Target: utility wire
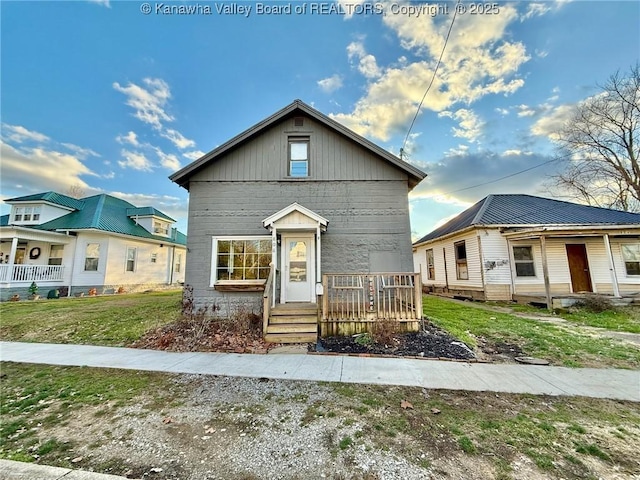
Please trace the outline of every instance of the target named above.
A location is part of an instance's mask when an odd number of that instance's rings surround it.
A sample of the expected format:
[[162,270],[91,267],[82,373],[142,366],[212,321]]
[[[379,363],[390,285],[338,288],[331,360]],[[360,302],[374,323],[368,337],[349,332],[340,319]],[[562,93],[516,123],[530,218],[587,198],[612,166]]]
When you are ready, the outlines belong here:
[[412,120],[406,135],[402,146],[400,150],[400,158],[404,160],[405,155],[404,150],[410,134],[416,120],[419,114],[424,101],[430,89],[433,84],[447,45],[457,14],[458,9],[457,6],[460,2],[460,0],[457,0],[456,5],[454,8],[454,14],[446,36],[444,44],[437,63],[432,76],[431,80],[419,104],[415,114]]

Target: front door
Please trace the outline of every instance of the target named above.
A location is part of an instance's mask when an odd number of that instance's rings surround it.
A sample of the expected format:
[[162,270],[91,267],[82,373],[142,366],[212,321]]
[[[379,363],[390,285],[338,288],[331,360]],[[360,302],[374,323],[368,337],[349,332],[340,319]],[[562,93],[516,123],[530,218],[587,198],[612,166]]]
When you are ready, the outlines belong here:
[[284,269],[282,277],[282,303],[295,302],[310,302],[314,301],[314,260],[315,252],[313,235],[305,236],[301,235],[291,236],[282,235],[282,256],[284,265]]
[[586,249],[585,244],[566,244],[566,248],[573,293],[582,292],[592,292],[592,287]]

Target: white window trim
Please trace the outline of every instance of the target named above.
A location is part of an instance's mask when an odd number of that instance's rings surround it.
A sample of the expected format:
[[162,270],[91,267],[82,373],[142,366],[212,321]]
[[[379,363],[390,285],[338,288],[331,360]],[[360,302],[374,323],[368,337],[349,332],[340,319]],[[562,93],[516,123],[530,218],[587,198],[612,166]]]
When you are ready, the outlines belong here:
[[[511,244],[511,257],[513,261],[513,269],[514,275],[516,279],[534,279],[538,278],[538,272],[536,266],[536,259],[534,255],[534,246],[531,244]],[[520,261],[516,260],[515,255],[514,248],[527,247],[531,249],[531,253],[532,261]],[[517,274],[517,269],[516,267],[517,263],[531,263],[533,267],[534,275],[521,276]]]
[[636,245],[640,245],[640,242],[621,242],[620,245],[620,252],[622,263],[622,267],[626,278],[633,279],[639,279],[640,275],[629,274],[627,271],[626,264],[627,262],[625,258],[624,251],[624,246]]
[[[125,269],[125,273],[135,273],[137,269],[137,262],[138,264],[137,257],[137,251],[137,247],[131,247],[127,246],[126,249],[124,271]],[[130,249],[134,251],[133,266],[133,270],[128,270],[129,254]]]
[[215,285],[262,285],[266,283],[266,280],[259,279],[255,280],[216,280],[217,262],[218,253],[217,248],[218,241],[225,241],[236,240],[240,241],[245,240],[267,240],[272,241],[272,237],[269,235],[247,235],[243,236],[224,236],[212,237],[212,254],[209,287],[215,287]]
[[[425,250],[425,258],[427,273],[427,280],[431,281],[435,281],[436,277],[435,266],[435,253],[434,248],[429,248]],[[431,252],[431,259],[433,271],[433,276],[430,275],[429,264],[429,259],[428,252]]]
[[[468,252],[466,244],[466,239],[454,242],[454,256],[456,276],[457,281],[469,281],[469,271]],[[465,255],[464,262],[462,262],[462,259],[458,257],[458,245],[464,245]],[[466,278],[463,278],[460,272],[460,267],[458,266],[464,263],[466,270]]]
[[[100,270],[100,260],[102,252],[101,253],[102,248],[102,244],[99,242],[87,242],[84,247],[84,259],[83,272],[99,272]],[[90,245],[98,245],[98,257],[91,257],[87,256],[87,250],[89,246]],[[97,262],[96,269],[94,270],[87,270],[86,267],[86,260],[89,258],[97,258]]]

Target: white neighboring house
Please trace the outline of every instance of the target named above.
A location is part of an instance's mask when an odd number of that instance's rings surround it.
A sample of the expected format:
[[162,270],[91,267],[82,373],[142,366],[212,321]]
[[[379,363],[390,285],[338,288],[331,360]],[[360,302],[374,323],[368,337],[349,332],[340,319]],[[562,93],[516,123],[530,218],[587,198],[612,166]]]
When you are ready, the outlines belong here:
[[104,194],[77,199],[53,191],[4,200],[12,206],[10,214],[0,217],[0,300],[5,301],[17,292],[24,299],[33,281],[39,286],[39,295],[46,296],[50,290],[59,290],[61,296],[87,293],[94,287],[98,293],[114,293],[121,287],[128,292],[184,283],[187,237],[172,226],[176,221],[153,207],[137,207],[123,200]]
[[640,298],[640,214],[582,205],[528,195],[504,194],[488,196],[414,243],[413,248],[415,269],[420,269],[425,290],[432,292],[483,300],[519,300],[546,303],[549,307],[563,305],[561,298],[591,293]]

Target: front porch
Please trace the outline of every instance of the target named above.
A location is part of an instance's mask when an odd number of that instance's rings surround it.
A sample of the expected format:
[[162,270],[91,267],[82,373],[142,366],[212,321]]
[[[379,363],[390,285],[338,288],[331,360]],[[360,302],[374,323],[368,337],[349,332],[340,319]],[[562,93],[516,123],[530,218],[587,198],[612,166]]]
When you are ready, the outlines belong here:
[[65,265],[40,265],[2,264],[0,267],[0,284],[8,284],[13,287],[28,286],[33,282],[40,283],[46,282],[52,285],[62,283],[64,280]]
[[422,315],[422,287],[419,273],[376,273],[326,274],[322,275],[322,284],[318,284],[316,302],[275,303],[273,292],[276,270],[272,266],[263,297],[263,331],[265,340],[280,343],[307,343],[316,342],[318,335],[323,336],[350,335],[370,331],[376,322],[385,321],[397,322],[399,331],[418,331]]

